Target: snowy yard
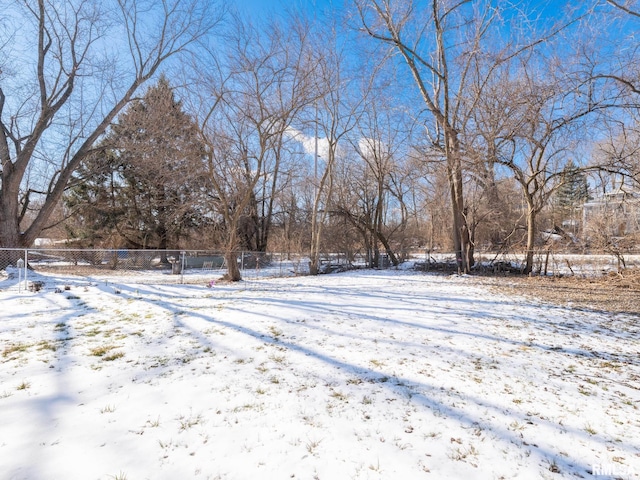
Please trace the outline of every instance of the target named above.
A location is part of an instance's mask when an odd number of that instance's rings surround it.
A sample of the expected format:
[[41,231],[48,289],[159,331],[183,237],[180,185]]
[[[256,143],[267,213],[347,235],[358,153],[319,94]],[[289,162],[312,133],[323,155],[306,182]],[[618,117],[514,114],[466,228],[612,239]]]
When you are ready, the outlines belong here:
[[0,478],[5,479],[330,479],[477,479],[640,478],[640,316],[579,311],[486,291],[473,277],[447,277],[399,271],[358,271],[335,275],[256,280],[233,285],[166,285],[108,284],[98,278],[40,277],[45,286],[40,292],[18,291],[17,279],[0,278]]

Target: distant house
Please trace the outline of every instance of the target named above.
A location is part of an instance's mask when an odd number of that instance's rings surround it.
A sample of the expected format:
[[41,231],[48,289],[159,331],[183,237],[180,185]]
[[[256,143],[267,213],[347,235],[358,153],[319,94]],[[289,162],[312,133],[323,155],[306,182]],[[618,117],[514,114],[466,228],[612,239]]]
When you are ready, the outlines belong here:
[[585,232],[595,229],[599,229],[606,228],[609,235],[621,237],[630,234],[640,233],[640,193],[619,190],[606,193],[603,195],[588,202],[583,205],[583,223]]

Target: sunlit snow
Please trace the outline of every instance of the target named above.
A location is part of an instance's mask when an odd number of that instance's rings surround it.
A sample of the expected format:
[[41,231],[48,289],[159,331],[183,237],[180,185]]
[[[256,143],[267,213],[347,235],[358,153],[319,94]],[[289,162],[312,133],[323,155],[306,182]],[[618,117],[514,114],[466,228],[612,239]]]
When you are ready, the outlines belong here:
[[332,275],[257,280],[235,284],[159,285],[128,284],[126,276],[116,284],[96,278],[37,276],[45,284],[41,292],[18,291],[17,277],[0,277],[0,478],[5,479],[362,479],[637,478],[640,473],[640,317],[569,309],[488,291],[472,276],[436,276],[407,271],[359,271]]

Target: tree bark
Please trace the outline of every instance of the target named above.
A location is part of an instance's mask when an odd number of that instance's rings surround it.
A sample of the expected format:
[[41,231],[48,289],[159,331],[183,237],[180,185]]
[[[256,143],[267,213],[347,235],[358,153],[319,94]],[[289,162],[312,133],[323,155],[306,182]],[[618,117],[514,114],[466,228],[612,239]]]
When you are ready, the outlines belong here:
[[227,272],[225,276],[226,280],[234,282],[240,281],[242,279],[240,270],[238,265],[237,256],[237,252],[233,249],[228,249],[225,253],[225,259],[227,266]]
[[525,265],[523,273],[530,274],[533,270],[535,239],[537,212],[531,201],[527,200],[528,205],[527,218],[527,239],[525,261]]
[[463,190],[462,168],[460,158],[460,147],[457,135],[449,126],[448,128],[449,134],[445,133],[446,138],[446,158],[447,162],[449,186],[452,205],[453,229],[452,233],[458,273],[469,273],[474,263],[473,254],[473,248],[470,242],[469,229],[466,221]]

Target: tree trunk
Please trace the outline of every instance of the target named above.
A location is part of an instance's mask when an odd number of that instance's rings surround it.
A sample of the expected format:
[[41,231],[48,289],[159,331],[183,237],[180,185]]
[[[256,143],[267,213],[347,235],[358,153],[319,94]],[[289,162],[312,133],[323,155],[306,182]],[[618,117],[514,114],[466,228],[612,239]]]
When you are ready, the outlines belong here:
[[453,225],[453,232],[452,232],[457,268],[459,274],[464,272],[465,265],[463,253],[463,247],[461,237],[460,215],[458,213],[456,206],[456,198],[454,189],[450,186],[452,201]]
[[238,263],[238,223],[240,210],[236,212],[236,215],[232,217],[231,216],[227,217],[229,230],[228,234],[227,245],[225,249],[225,260],[227,267],[227,272],[223,279],[228,281],[235,282],[242,280],[241,272]]
[[229,250],[225,252],[225,259],[227,266],[227,273],[224,278],[229,281],[236,282],[242,279],[240,270],[238,265],[237,258],[237,252],[234,250]]
[[[11,188],[5,183],[0,191],[0,248],[15,248],[26,247],[22,243],[23,240],[20,231],[18,209],[18,194],[13,192]],[[11,265],[16,266],[17,259],[22,258],[21,250],[10,250],[0,255],[0,271]]]
[[[8,213],[4,206],[4,201],[0,207],[0,248],[15,248],[20,246],[20,240],[19,229],[17,225],[17,218],[6,214]],[[19,250],[7,250],[9,251],[0,252],[0,270],[4,270],[9,266],[17,266],[17,260],[22,257],[22,252]]]
[[321,199],[326,185],[327,190],[324,198],[329,199],[333,191],[333,175],[332,170],[335,157],[336,142],[330,142],[328,162],[319,184],[315,195],[312,214],[310,260],[310,274],[315,275],[319,274],[320,251],[323,227],[327,214],[326,207],[321,213],[320,208]]
[[459,146],[456,138],[451,138],[452,149],[448,149],[447,154],[449,187],[451,196],[453,223],[453,240],[458,273],[469,273],[470,269],[473,264],[473,250],[471,247],[469,233],[464,212],[464,202],[462,174],[459,157]]
[[381,242],[385,249],[386,253],[389,257],[389,259],[395,268],[398,266],[399,262],[390,245],[387,239],[381,231],[376,232],[378,240]]
[[10,161],[3,165],[1,185],[0,183],[0,247],[9,248],[16,248],[28,246],[22,244],[22,237],[20,227],[19,205],[18,201],[19,197],[19,183],[20,179],[14,173],[14,168]]
[[0,202],[0,247],[7,248],[15,248],[24,247],[21,243],[21,236],[17,216],[12,215],[11,206],[7,207],[4,202]]
[[534,253],[535,234],[536,224],[536,217],[537,213],[532,205],[528,205],[527,220],[527,241],[526,252],[525,265],[523,273],[527,274],[531,273],[533,269]]
[[318,275],[319,271],[320,251],[320,244],[322,229],[322,224],[323,222],[318,219],[319,214],[317,205],[314,205],[313,212],[311,230],[311,240],[310,261],[309,270],[311,275]]

